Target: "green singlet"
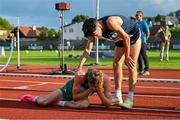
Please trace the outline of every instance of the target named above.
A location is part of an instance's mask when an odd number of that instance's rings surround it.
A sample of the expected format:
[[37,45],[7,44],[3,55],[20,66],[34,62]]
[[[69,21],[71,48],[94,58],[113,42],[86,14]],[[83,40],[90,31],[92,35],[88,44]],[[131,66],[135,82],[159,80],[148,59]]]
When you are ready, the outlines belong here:
[[[62,92],[63,96],[63,100],[66,101],[71,101],[72,99],[73,93],[72,93],[74,81],[74,79],[71,80],[70,80],[61,88],[60,89]],[[83,84],[81,84],[81,88],[82,86],[85,90],[89,89],[88,80],[89,79],[85,79]],[[87,70],[86,74],[90,74],[90,70]],[[85,97],[86,98],[89,96]]]

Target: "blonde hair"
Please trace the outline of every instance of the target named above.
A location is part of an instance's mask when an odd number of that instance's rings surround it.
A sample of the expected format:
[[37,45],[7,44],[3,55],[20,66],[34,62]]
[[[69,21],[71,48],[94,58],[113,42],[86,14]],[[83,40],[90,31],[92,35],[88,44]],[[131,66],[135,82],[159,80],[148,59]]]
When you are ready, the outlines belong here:
[[103,80],[103,72],[99,70],[95,69],[91,69],[89,73],[86,74],[86,76],[90,84],[95,85],[93,86],[98,87],[99,83]]

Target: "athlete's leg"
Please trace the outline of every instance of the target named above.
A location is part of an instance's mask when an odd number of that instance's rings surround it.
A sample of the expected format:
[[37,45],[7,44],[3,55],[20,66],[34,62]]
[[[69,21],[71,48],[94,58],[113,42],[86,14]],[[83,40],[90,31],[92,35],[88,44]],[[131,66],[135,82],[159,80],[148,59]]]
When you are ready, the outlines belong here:
[[85,100],[75,101],[77,102],[73,101],[66,101],[64,105],[65,107],[78,108],[83,109],[88,107],[89,105],[88,99],[83,99]]
[[138,68],[139,74],[142,74],[143,72],[143,67],[142,58],[143,60],[142,55],[142,48],[143,50],[142,46],[141,48],[138,59]]
[[135,67],[132,69],[127,68],[129,69],[129,91],[134,91],[135,85],[137,81],[137,68],[136,67],[137,61],[139,54],[141,46],[141,41],[139,41],[139,42],[133,45],[131,45],[130,50],[130,55],[132,59],[133,59],[135,63]]
[[141,52],[144,63],[144,73],[148,72],[149,70],[149,62],[147,54],[147,44],[146,43],[142,43],[141,46],[142,54]]
[[166,47],[166,59],[168,62],[169,58],[169,50],[170,42],[167,42]]
[[[128,68],[129,70],[129,88],[128,97],[124,102],[122,106],[122,108],[129,109],[133,106],[133,101],[134,93],[135,85],[137,81],[137,69],[135,65],[135,68],[132,69]],[[136,66],[137,62],[137,61],[139,53],[141,46],[141,41],[137,41],[139,42],[133,45],[131,45],[130,51],[131,49],[130,54],[131,57],[134,61]]]
[[58,89],[45,96],[41,96],[37,97],[36,102],[39,104],[44,106],[54,102],[58,100],[62,99],[62,93],[60,89]]
[[124,54],[124,48],[122,47],[117,47],[116,45],[115,50],[114,55],[115,53],[113,64],[114,77],[115,83],[115,97],[119,98],[120,101],[119,101],[122,105],[122,90],[121,92],[122,87],[123,71],[123,69],[122,69],[125,57]]
[[161,46],[160,55],[160,61],[164,60],[163,59],[164,48],[164,44],[165,43],[161,42]]

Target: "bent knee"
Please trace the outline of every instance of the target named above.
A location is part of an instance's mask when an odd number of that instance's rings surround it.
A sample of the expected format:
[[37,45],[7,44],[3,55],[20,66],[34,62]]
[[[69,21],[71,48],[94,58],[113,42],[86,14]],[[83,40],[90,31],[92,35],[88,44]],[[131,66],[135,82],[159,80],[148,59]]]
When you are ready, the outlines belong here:
[[114,61],[113,64],[114,67],[122,67],[122,63]]

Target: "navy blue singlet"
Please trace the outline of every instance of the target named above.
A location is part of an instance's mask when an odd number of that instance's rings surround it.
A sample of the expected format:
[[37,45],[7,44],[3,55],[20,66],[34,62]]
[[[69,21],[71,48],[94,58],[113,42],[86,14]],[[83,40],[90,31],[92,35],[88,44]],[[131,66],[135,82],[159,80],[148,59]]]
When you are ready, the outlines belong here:
[[[130,43],[131,45],[135,44],[138,39],[140,36],[140,31],[139,27],[136,22],[136,21],[133,20],[124,16],[120,15],[110,15],[113,16],[119,16],[123,21],[123,22],[122,26],[121,26],[126,33],[130,35]],[[107,26],[106,22],[107,20],[110,16],[106,16],[101,18],[97,21],[102,21],[102,23],[103,23],[105,27],[105,31],[103,31],[102,36],[106,38],[107,39],[112,40],[117,39],[118,35],[115,31],[110,30]],[[123,40],[117,40],[119,41],[115,41],[115,45],[119,47],[124,47],[123,42]]]

